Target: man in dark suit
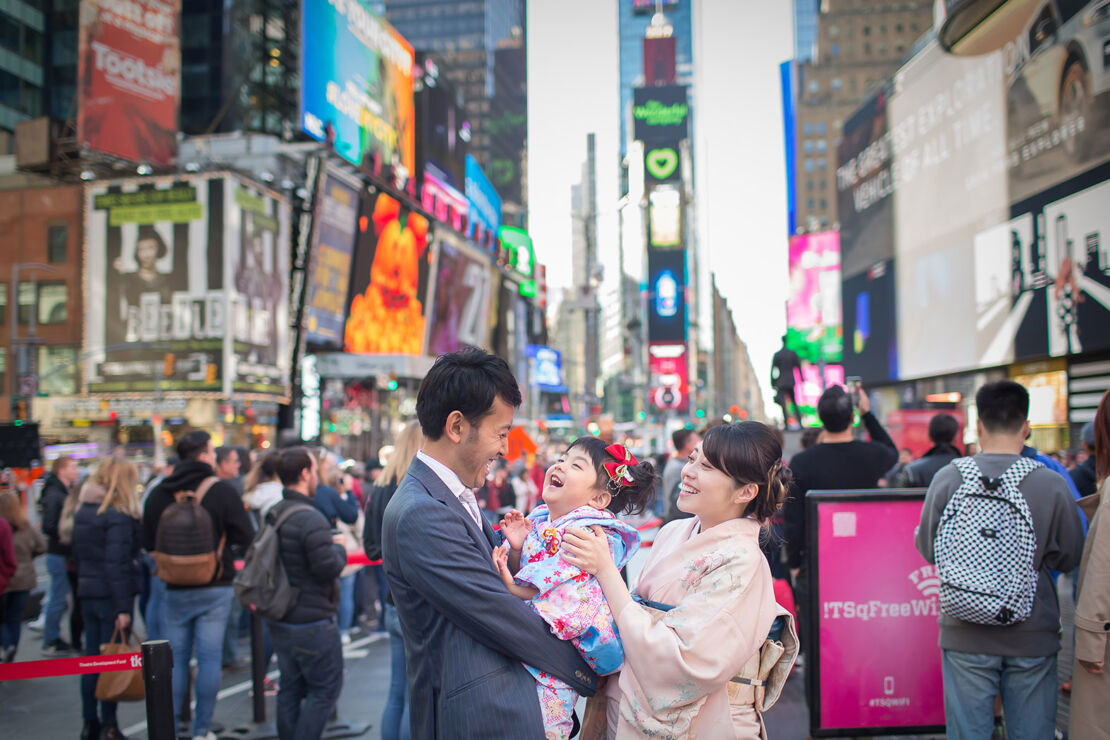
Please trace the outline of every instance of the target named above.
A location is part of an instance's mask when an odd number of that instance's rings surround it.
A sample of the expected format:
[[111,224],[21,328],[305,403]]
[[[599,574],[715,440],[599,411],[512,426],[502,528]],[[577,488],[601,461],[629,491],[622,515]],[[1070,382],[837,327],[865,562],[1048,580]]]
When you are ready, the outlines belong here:
[[470,348],[439,357],[419,388],[416,412],[426,440],[385,510],[382,537],[384,567],[405,637],[412,737],[419,740],[466,738],[521,740],[545,737],[535,681],[521,663],[528,663],[563,680],[582,695],[594,695],[598,680],[571,643],[559,640],[529,605],[508,593],[492,561],[492,551],[500,539],[480,514],[472,490],[482,485],[495,461],[507,452],[507,436],[522,395],[507,362],[480,349]]

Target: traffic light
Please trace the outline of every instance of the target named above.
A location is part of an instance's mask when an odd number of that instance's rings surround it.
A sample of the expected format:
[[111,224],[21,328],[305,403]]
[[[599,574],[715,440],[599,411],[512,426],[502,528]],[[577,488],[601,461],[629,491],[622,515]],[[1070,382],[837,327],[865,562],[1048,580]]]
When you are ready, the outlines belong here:
[[396,373],[390,373],[389,380],[387,384],[387,389],[390,391],[395,391],[398,387],[398,383]]
[[695,412],[695,416],[699,419],[703,419],[706,415],[706,413],[704,409],[698,408]]

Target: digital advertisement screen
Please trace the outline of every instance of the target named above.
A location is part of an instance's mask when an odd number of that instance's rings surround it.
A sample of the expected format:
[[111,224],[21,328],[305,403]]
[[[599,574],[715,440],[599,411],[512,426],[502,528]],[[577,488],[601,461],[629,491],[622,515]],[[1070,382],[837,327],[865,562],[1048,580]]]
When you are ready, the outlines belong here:
[[554,393],[567,393],[567,388],[564,383],[561,356],[559,351],[550,347],[538,345],[527,345],[526,349],[527,355],[530,359],[530,374],[531,384],[543,392]]
[[810,724],[812,730],[870,730],[859,734],[898,734],[943,732],[945,719],[940,650],[938,646],[939,581],[933,565],[927,564],[914,547],[914,533],[920,519],[925,492],[897,495],[839,491],[828,496],[810,497],[807,503],[816,523],[816,547],[811,548],[812,573],[817,573],[811,613],[816,632],[817,707],[811,707]]
[[686,343],[651,342],[648,349],[650,381],[652,385],[649,401],[658,409],[684,412],[689,410],[689,361]]
[[461,194],[465,187],[467,152],[471,135],[471,127],[466,117],[460,97],[440,72],[440,67],[432,56],[419,52],[416,55],[416,70],[422,76],[414,94],[416,121],[421,134],[416,137],[418,169],[430,163],[435,167],[437,177]]
[[644,164],[646,179],[649,184],[674,182],[681,179],[681,162],[680,151],[678,142],[667,144],[662,144],[655,146],[645,146]]
[[488,313],[491,296],[490,261],[488,256],[464,246],[452,236],[440,241],[436,275],[434,305],[427,345],[427,353],[434,356],[453,352],[466,345],[481,347],[487,346],[489,339]]
[[178,24],[181,8],[180,0],[143,0],[142,4],[115,2],[111,0],[81,0],[77,63],[78,77],[77,136],[82,147],[120,157],[127,160],[159,166],[170,165],[176,156],[181,74],[180,34]]
[[472,224],[479,223],[488,231],[496,233],[501,225],[502,211],[502,200],[476,159],[468,154],[466,158],[466,177],[465,194],[469,204],[469,220]]
[[685,86],[675,85],[640,87],[633,89],[633,105],[634,139],[647,142],[660,141],[680,141],[688,137],[688,115],[689,111]]
[[683,247],[682,193],[680,188],[672,185],[660,185],[651,190],[648,196],[649,226],[649,245],[653,247],[674,249]]
[[648,249],[649,294],[648,327],[648,342],[671,342],[684,343],[686,339],[686,285],[685,252],[681,250]]
[[351,280],[351,300],[345,328],[344,351],[355,353],[420,355],[423,351],[427,299],[433,254],[428,241],[429,223],[424,217],[402,206],[397,200],[386,194],[365,194],[361,199],[353,270]]
[[843,336],[841,320],[841,294],[839,232],[822,232],[791,237],[789,241],[789,290],[787,304],[787,346],[798,354],[803,361],[813,363],[821,359],[827,362],[841,362],[843,350]]
[[369,164],[371,155],[379,154],[384,165],[402,167],[412,177],[415,173],[415,129],[413,91],[414,52],[412,46],[387,22],[373,13],[359,0],[304,0],[301,13],[301,127],[310,136],[320,141],[332,141],[336,152],[355,165]]
[[305,307],[306,340],[309,344],[338,348],[342,347],[353,253],[357,231],[359,212],[359,189],[326,169],[321,174],[317,205]]

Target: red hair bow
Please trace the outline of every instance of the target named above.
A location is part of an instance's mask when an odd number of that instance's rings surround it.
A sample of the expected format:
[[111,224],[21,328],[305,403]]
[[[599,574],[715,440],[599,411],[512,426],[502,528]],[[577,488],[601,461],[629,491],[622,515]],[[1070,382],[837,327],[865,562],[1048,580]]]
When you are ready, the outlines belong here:
[[607,462],[603,464],[612,482],[620,486],[632,485],[635,481],[628,468],[637,465],[639,461],[622,445],[616,443],[605,448],[607,453],[615,458],[616,462]]

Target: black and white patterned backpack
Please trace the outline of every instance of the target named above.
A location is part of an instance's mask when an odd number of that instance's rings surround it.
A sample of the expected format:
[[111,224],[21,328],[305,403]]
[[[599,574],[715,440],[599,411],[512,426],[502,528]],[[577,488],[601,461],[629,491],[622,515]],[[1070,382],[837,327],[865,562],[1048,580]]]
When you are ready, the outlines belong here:
[[935,541],[935,561],[940,582],[939,605],[943,613],[964,621],[995,626],[1019,623],[1030,617],[1037,585],[1037,571],[1034,563],[1037,544],[1031,512],[1018,486],[1028,474],[1043,464],[1021,456],[996,480],[985,476],[971,457],[953,460],[962,476],[962,483],[953,494],[941,515]]

